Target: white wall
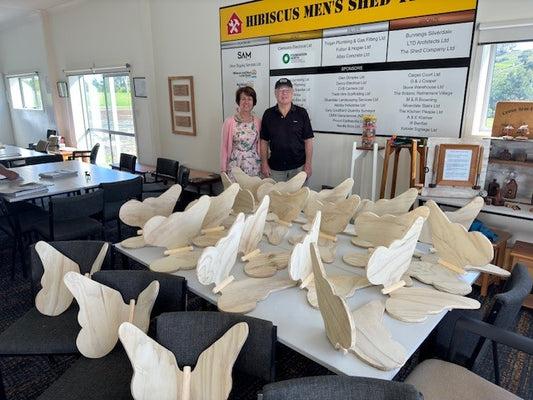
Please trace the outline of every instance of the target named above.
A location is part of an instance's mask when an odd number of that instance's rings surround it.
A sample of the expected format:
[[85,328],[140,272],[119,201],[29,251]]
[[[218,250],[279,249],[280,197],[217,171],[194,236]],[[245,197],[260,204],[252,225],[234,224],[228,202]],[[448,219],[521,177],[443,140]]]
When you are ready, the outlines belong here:
[[[20,73],[29,73],[38,71],[40,80],[43,105],[44,110],[11,110],[10,114],[12,126],[12,131],[1,136],[7,143],[25,147],[29,144],[45,138],[47,129],[55,129],[55,121],[52,101],[50,80],[48,78],[48,72],[47,61],[44,44],[42,40],[42,26],[39,18],[34,17],[6,31],[0,32],[0,71],[5,75]],[[9,123],[2,122],[1,126],[9,130]]]

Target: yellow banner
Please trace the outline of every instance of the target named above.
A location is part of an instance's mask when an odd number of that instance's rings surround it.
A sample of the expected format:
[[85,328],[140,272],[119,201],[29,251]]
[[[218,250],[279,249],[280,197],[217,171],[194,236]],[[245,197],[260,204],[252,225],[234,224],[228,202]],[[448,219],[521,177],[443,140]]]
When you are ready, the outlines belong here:
[[475,9],[477,0],[329,0],[323,1],[301,0],[265,0],[250,2],[234,6],[220,8],[220,30],[221,42],[270,36],[338,27],[415,17],[455,12]]

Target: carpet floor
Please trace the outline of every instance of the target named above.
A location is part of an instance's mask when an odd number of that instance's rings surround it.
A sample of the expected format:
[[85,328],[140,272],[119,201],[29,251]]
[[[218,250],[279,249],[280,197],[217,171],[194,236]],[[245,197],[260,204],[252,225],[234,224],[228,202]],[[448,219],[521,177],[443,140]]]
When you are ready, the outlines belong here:
[[[0,367],[8,400],[25,400],[34,399],[59,377],[75,360],[75,356],[50,357],[0,357]],[[0,249],[0,261],[4,267],[0,269],[0,332],[23,315],[32,305],[29,280],[22,277],[20,262],[16,267],[15,279],[11,279],[11,251],[8,238],[0,235],[0,240],[3,244]],[[500,351],[501,369],[501,386],[525,399],[533,399],[533,357],[502,347]],[[278,344],[276,350],[276,380],[282,380],[298,377],[331,374],[328,370],[281,344]],[[265,382],[249,381],[243,382],[234,382],[234,387],[230,399],[255,399],[257,392]],[[533,338],[533,311],[522,308],[513,327],[519,333]],[[418,361],[418,353],[415,353],[396,376],[395,380],[403,380],[416,365]],[[188,305],[188,309],[212,309],[212,305],[191,294]],[[483,364],[483,371],[476,371],[488,380],[493,380],[492,358],[487,354],[487,360]],[[121,258],[115,257],[115,267],[121,268]],[[112,231],[107,240],[115,239]],[[474,286],[474,297],[479,290]],[[138,265],[132,265],[131,268],[143,268]]]

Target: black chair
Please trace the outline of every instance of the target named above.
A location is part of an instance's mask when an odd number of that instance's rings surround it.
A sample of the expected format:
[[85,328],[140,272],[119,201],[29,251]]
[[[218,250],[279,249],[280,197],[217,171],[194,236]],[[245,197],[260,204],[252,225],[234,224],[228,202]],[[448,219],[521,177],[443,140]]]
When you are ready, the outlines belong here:
[[93,238],[99,235],[103,236],[103,225],[101,221],[101,217],[103,210],[104,195],[103,190],[97,190],[86,194],[67,197],[52,197],[50,200],[50,216],[47,222],[35,226],[35,229],[40,236],[47,240],[70,240],[86,238]]
[[423,400],[423,397],[414,386],[405,383],[364,377],[355,377],[331,375],[322,376],[305,377],[271,383],[264,386],[262,392],[258,395],[258,399],[269,400],[340,400],[338,399],[349,400],[369,399],[376,400]]
[[154,181],[143,184],[143,193],[161,193],[165,191],[173,184],[178,182],[179,162],[175,160],[164,158],[157,158],[156,168],[155,172]]
[[34,165],[46,163],[58,162],[62,162],[64,157],[60,154],[46,154],[48,155],[30,157],[25,159],[25,165]]
[[[133,370],[127,356],[120,343],[111,353],[99,359],[90,359],[82,356],[56,381],[38,398],[40,399],[131,399],[130,386]],[[153,318],[163,312],[184,311],[186,307],[186,293],[187,289],[186,280],[182,277],[167,274],[148,271],[103,271],[93,275],[94,279],[102,283],[120,290],[124,299],[136,298],[135,292],[144,289],[152,280],[157,279],[160,284],[160,291],[151,315]],[[143,280],[137,280],[132,294],[127,294],[123,288],[119,289],[111,284],[117,274],[125,277],[129,274],[143,276]],[[157,318],[153,322],[150,331],[154,336]],[[126,286],[133,286],[130,278]],[[180,332],[173,332],[174,335],[180,335]],[[188,314],[180,312],[179,315]],[[203,331],[197,334],[203,335]]]
[[119,165],[119,169],[122,171],[127,171],[133,173],[137,172],[136,171],[136,166],[137,156],[130,154],[124,153],[120,153]]
[[[0,334],[0,356],[6,356],[70,354],[78,353],[76,346],[76,337],[80,328],[77,321],[78,307],[74,301],[69,308],[60,315],[52,317],[42,314],[34,307]],[[94,262],[105,242],[101,241],[64,241],[62,242],[50,242],[49,244],[78,264],[82,274],[89,273]],[[40,283],[44,270],[42,262],[33,244],[30,249],[31,283],[31,291],[33,301],[40,288]],[[107,254],[103,266],[109,266],[109,254]]]
[[96,164],[97,155],[100,147],[100,143],[96,143],[91,150],[77,150],[73,151],[71,156],[68,157],[69,160],[73,160],[77,158],[88,159],[91,164]]
[[180,165],[178,173],[178,182],[182,187],[182,192],[180,197],[175,207],[174,211],[183,211],[190,202],[201,197],[195,192],[185,190],[189,184],[190,169],[184,165]]
[[481,399],[516,400],[521,398],[499,386],[498,372],[496,376],[496,384],[489,381],[474,373],[468,369],[454,363],[458,342],[464,333],[474,334],[484,340],[492,340],[493,348],[493,358],[496,372],[498,363],[497,352],[497,345],[501,344],[529,354],[533,354],[533,339],[507,330],[482,321],[462,318],[457,321],[448,357],[449,361],[434,359],[426,360],[416,366],[404,381],[413,385],[423,394],[425,400],[460,399]]
[[99,188],[103,189],[104,195],[103,220],[104,224],[109,221],[117,220],[117,230],[119,239],[121,239],[121,222],[119,218],[119,211],[121,206],[127,201],[131,199],[136,199],[141,200],[142,189],[143,185],[141,175],[132,179],[123,181],[107,183],[101,183]]
[[[56,317],[50,317],[42,316],[37,310],[32,310],[0,335],[0,355],[8,356],[37,355],[78,354],[76,340],[80,327],[77,321],[78,307],[74,304],[64,313]],[[187,286],[185,278],[178,276],[150,271],[108,270],[103,270],[93,274],[92,279],[121,292],[124,302],[137,298],[140,292],[154,280],[158,280],[160,284],[160,290],[151,314],[152,318],[163,312],[184,310],[186,306],[186,294]],[[126,354],[119,344],[107,357],[96,360],[80,357],[72,367],[74,371],[86,362],[90,366],[94,360],[95,365],[101,363],[110,356],[109,360],[120,360],[116,374],[107,369],[102,371],[103,383],[108,379],[117,379],[124,369],[131,375],[131,370]],[[84,385],[89,382],[82,379],[76,382],[79,388],[85,388],[79,392],[77,399],[90,398],[92,391],[91,384]],[[76,253],[69,257],[82,263],[90,257],[83,244],[91,242],[83,241],[77,249]],[[68,399],[70,395],[51,396],[56,399]],[[119,398],[114,396],[108,397],[104,396],[99,398]],[[80,263],[80,270],[87,271]],[[63,383],[58,382],[59,389]],[[94,383],[96,388],[99,383]]]
[[57,131],[52,129],[48,129],[46,133],[47,140],[50,136],[55,136],[57,135]]
[[26,202],[7,203],[0,199],[0,229],[13,240],[11,275],[13,280],[15,273],[15,268],[17,251],[19,252],[21,261],[23,276],[28,277],[28,267],[26,260],[25,252],[27,247],[32,241],[32,235],[35,226],[47,221],[49,217],[48,212],[40,207]]
[[[509,278],[505,282],[500,293],[495,295],[491,306],[486,313],[476,310],[453,310],[447,313],[438,325],[434,334],[429,340],[431,346],[435,352],[432,356],[445,359],[449,350],[455,325],[459,318],[467,318],[482,321],[507,330],[515,319],[525,299],[532,290],[532,280],[525,265],[518,263],[514,267]],[[456,342],[457,350],[454,362],[475,371],[489,348],[489,343],[477,335],[465,333]]]

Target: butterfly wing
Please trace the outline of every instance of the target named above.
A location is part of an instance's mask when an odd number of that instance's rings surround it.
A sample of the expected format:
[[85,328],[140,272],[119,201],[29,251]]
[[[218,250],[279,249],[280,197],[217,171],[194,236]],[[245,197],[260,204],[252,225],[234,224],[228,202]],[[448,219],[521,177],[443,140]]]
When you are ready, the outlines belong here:
[[177,400],[179,388],[178,377],[179,369],[174,354],[155,341],[131,323],[125,322],[119,326],[118,334],[133,367],[133,375],[131,383],[131,392],[134,398],[138,400],[148,399],[169,400]]
[[227,400],[232,387],[232,368],[248,335],[249,328],[245,322],[239,322],[227,331],[224,335],[208,348],[202,352],[194,369],[191,376],[191,399]]
[[41,281],[42,289],[37,293],[35,301],[36,307],[40,313],[50,316],[56,316],[61,314],[68,309],[73,300],[73,296],[63,282],[63,276],[70,271],[77,272],[79,275],[80,270],[78,264],[64,255],[49,244],[43,241],[36,242],[35,248],[43,264],[44,272]]

